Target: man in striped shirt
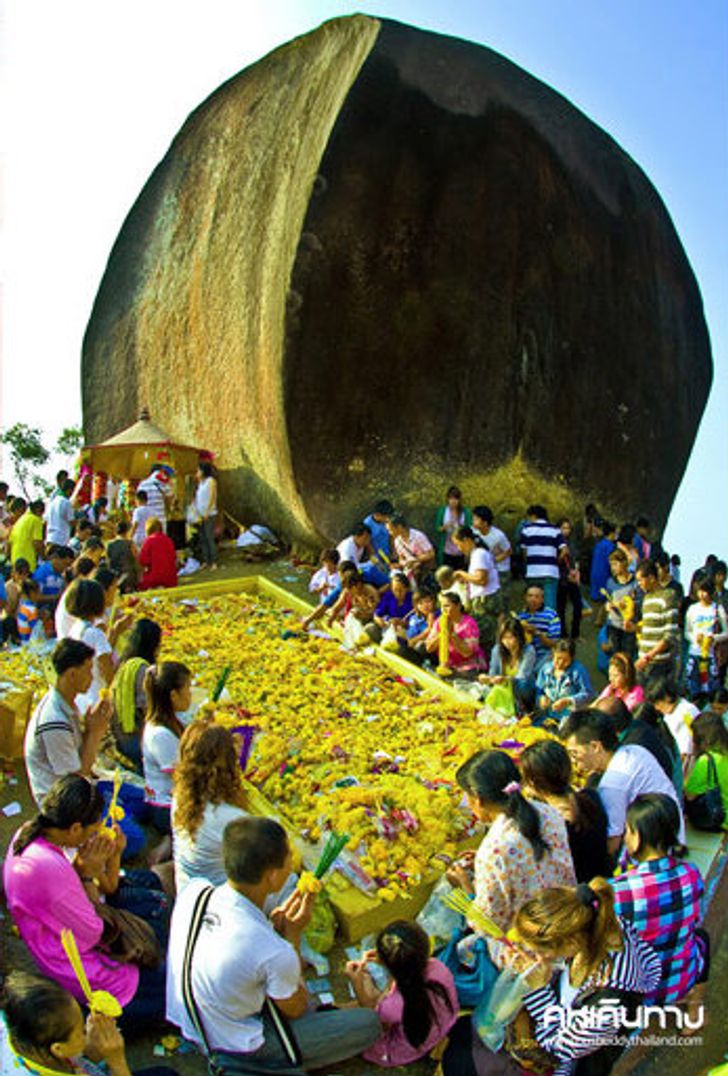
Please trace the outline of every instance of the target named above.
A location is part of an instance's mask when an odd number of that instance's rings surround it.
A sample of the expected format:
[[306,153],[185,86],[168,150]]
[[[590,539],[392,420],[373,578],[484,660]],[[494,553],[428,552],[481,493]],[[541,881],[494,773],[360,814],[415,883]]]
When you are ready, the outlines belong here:
[[173,491],[171,483],[172,470],[165,466],[155,465],[149,476],[138,484],[137,491],[145,492],[147,499],[146,503],[151,517],[158,518],[164,527],[166,522],[167,506],[173,497]]
[[547,606],[544,599],[544,589],[540,583],[530,583],[525,592],[525,611],[518,614],[518,619],[522,622],[536,653],[536,672],[540,670],[552,656],[552,652],[561,635],[561,622],[556,610]]
[[673,591],[660,587],[655,564],[650,560],[639,563],[636,572],[637,583],[644,594],[641,611],[641,629],[638,635],[638,657],[635,666],[643,683],[656,675],[670,676],[674,674],[679,641],[678,610]]
[[520,544],[526,558],[526,579],[529,584],[536,583],[543,587],[546,607],[554,609],[556,605],[559,571],[558,554],[566,543],[560,529],[549,522],[547,510],[541,505],[532,505],[527,510],[527,523],[520,534]]

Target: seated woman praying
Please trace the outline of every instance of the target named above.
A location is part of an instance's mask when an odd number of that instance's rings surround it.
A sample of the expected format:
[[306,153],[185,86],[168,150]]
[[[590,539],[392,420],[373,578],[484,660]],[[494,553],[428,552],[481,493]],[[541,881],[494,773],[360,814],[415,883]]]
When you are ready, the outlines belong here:
[[135,872],[120,876],[120,861],[125,841],[116,823],[106,835],[99,832],[105,802],[96,785],[82,776],[68,775],[58,779],[43,800],[41,811],[14,835],[5,862],[3,879],[8,908],[39,969],[83,1001],[85,997],[61,943],[62,929],[72,929],[91,989],[111,992],[124,1009],[124,1026],[158,1022],[164,1014],[165,971],[163,961],[155,966],[140,966],[132,960],[121,962],[112,955],[115,936],[109,929],[108,904],[142,915],[157,936],[157,957],[166,950],[168,909],[163,891],[153,889],[149,871],[144,873],[137,888]]
[[509,616],[501,621],[497,636],[497,641],[491,653],[489,673],[481,675],[478,680],[491,687],[510,682],[512,686],[516,710],[520,715],[533,709],[535,686],[536,653],[533,646],[527,642],[522,624],[518,618]]
[[[557,809],[549,804],[526,798],[521,791],[519,772],[511,757],[503,751],[489,750],[476,753],[457,771],[456,779],[466,795],[468,806],[479,821],[489,824],[489,829],[475,854],[467,853],[448,872],[448,880],[474,895],[474,903],[504,931],[509,930],[520,907],[543,889],[553,886],[574,885],[576,879],[565,822]],[[501,942],[487,939],[491,960],[499,967],[518,963],[518,957]],[[474,876],[466,864],[474,865]]]
[[[478,625],[473,617],[465,614],[461,598],[453,592],[446,592],[440,597],[441,615],[432,625],[426,638],[425,645],[428,654],[435,658],[440,654],[440,666],[447,665],[456,676],[475,676],[487,667],[485,655],[480,645]],[[447,632],[447,654],[442,653],[441,631]]]

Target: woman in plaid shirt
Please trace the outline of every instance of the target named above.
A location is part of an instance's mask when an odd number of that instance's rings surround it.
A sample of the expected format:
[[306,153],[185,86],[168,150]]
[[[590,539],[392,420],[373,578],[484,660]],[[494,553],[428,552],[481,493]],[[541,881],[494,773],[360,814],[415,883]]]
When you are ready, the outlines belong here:
[[647,794],[636,797],[626,814],[625,846],[637,866],[612,880],[616,913],[633,925],[640,935],[658,954],[662,967],[662,978],[658,987],[647,998],[652,1003],[673,1003],[683,998],[695,983],[707,977],[707,935],[697,928],[701,918],[701,899],[704,887],[700,873],[694,864],[677,860],[675,850],[680,848],[678,834],[680,819],[674,800],[662,794]]

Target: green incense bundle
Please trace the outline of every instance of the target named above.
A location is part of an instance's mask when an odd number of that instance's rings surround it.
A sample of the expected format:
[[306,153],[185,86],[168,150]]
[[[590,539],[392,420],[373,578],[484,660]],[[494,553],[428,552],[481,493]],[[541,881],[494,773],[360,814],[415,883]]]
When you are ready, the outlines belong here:
[[332,832],[328,837],[324,848],[318,863],[314,871],[315,878],[321,880],[330,869],[349,840],[349,834],[344,834],[338,835]]
[[223,669],[212,693],[211,699],[213,703],[218,702],[223,691],[232,669],[231,665],[227,665]]

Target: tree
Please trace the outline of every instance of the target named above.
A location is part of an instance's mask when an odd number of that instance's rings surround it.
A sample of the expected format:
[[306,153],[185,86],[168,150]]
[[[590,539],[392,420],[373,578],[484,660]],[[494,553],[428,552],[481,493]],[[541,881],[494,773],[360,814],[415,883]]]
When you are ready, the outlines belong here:
[[51,453],[42,445],[40,429],[31,427],[23,423],[17,423],[0,434],[0,441],[9,447],[11,459],[16,476],[26,499],[31,499],[27,484],[32,479],[33,485],[46,489],[47,485],[40,475],[35,474],[35,469],[48,461]]
[[55,448],[55,452],[64,456],[74,456],[84,443],[84,437],[82,429],[77,426],[71,426],[63,429],[57,440]]

